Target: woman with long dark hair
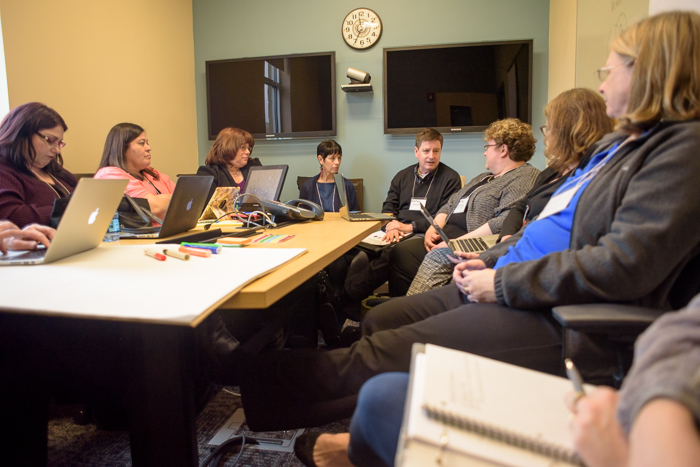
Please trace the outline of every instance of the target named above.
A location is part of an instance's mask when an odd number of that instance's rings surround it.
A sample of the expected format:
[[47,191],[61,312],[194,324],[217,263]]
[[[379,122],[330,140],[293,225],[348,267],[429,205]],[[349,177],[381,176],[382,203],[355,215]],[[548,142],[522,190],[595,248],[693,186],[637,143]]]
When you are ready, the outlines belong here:
[[9,112],[0,124],[0,219],[6,219],[21,227],[34,223],[50,226],[50,219],[55,199],[68,197],[73,191],[77,183],[75,177],[63,167],[62,149],[66,144],[63,140],[67,125],[60,115],[54,110],[39,102],[33,102],[18,106]]
[[108,134],[99,168],[94,178],[99,179],[129,179],[125,193],[132,197],[148,199],[151,210],[155,215],[162,218],[165,214],[176,184],[166,175],[151,167],[151,148],[145,130],[138,125],[131,123],[121,123],[114,126]]

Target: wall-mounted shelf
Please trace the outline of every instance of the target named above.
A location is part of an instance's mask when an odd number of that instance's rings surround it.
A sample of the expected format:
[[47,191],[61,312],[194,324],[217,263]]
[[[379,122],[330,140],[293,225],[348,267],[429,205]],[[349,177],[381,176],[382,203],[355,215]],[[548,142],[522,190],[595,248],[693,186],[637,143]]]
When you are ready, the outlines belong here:
[[360,83],[358,84],[353,84],[341,85],[341,89],[346,93],[351,92],[373,92],[372,84],[366,83]]

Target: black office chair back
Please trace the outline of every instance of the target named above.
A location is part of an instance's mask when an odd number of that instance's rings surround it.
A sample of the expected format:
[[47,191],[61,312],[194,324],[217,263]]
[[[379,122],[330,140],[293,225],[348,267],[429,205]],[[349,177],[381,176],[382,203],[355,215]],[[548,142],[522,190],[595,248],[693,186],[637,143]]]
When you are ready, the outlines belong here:
[[697,254],[685,267],[681,272],[678,278],[674,283],[669,294],[669,300],[674,310],[682,308],[686,306],[694,296],[700,293],[700,254]]

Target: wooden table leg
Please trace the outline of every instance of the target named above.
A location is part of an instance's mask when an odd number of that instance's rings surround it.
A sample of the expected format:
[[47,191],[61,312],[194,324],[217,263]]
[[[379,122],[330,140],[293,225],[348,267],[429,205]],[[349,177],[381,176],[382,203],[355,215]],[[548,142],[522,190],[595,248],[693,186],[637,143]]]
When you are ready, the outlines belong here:
[[194,385],[195,372],[194,359],[194,329],[172,326],[135,324],[128,329],[130,351],[130,383],[127,396],[128,404],[132,459],[134,467],[145,466],[166,465],[170,467],[185,466],[197,466],[199,462],[196,438],[196,419]]

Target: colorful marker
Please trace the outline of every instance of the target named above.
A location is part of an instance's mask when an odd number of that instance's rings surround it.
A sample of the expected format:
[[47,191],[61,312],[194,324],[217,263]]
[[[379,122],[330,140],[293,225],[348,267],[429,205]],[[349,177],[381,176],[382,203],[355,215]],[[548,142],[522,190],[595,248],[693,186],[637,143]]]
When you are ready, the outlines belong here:
[[190,258],[189,254],[181,253],[179,251],[173,250],[164,249],[163,252],[166,256],[169,256],[185,261],[189,260]]
[[189,248],[194,248],[208,250],[215,254],[219,254],[223,247],[212,244],[192,243],[184,242],[180,244]]
[[208,258],[212,256],[212,251],[205,249],[191,248],[184,246],[180,246],[178,250],[179,252],[188,254],[192,256],[204,257]]
[[160,261],[166,261],[166,256],[151,249],[146,249],[145,252],[146,255],[156,259]]

